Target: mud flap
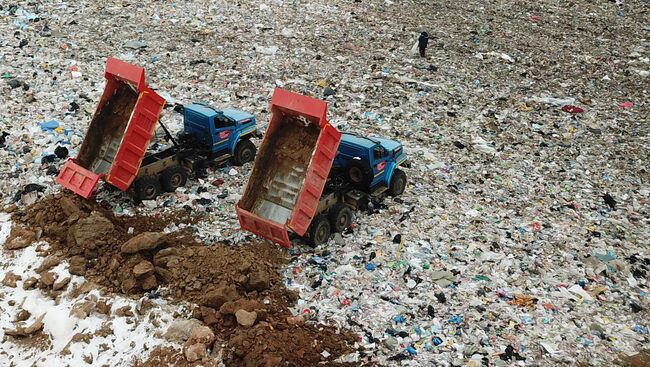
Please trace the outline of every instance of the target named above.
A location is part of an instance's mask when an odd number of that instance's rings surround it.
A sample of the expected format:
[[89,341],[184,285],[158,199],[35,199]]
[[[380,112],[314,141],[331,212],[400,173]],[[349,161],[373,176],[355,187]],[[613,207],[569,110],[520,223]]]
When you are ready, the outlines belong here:
[[80,166],[71,159],[69,159],[63,166],[55,180],[58,183],[64,187],[72,191],[76,194],[86,199],[91,197],[96,187],[98,182],[102,175],[94,173]]
[[242,228],[267,239],[279,244],[287,249],[291,247],[291,243],[289,239],[289,233],[287,229],[284,225],[268,220],[262,218],[241,208],[238,204],[237,207],[237,213],[240,224]]

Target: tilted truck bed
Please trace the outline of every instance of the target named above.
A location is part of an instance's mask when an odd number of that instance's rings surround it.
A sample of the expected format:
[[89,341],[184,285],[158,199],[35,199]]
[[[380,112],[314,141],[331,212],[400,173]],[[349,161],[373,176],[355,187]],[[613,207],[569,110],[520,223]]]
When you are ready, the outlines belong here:
[[257,155],[242,198],[237,204],[237,213],[242,228],[286,247],[290,247],[289,232],[291,231],[301,236],[305,234],[315,214],[341,139],[341,133],[326,120],[327,105],[324,101],[276,88],[271,101],[271,120]]
[[99,104],[90,124],[79,152],[76,158],[68,160],[61,169],[56,179],[58,183],[85,198],[91,197],[99,179],[104,177],[107,182],[121,190],[127,190],[137,175],[139,169],[146,152],[165,102],[163,98],[145,84],[144,69],[113,58],[108,58],[105,75],[107,82]]

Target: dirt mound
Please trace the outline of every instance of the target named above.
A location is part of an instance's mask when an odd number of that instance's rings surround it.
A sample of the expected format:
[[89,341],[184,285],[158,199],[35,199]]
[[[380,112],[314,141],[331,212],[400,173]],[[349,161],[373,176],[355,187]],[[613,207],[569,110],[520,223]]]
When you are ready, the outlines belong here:
[[289,366],[302,367],[310,367],[318,365],[329,365],[342,366],[336,363],[322,364],[352,351],[348,346],[354,343],[355,339],[352,335],[338,333],[332,328],[322,327],[318,328],[311,325],[300,325],[278,324],[274,327],[264,322],[251,329],[240,329],[228,340],[228,346],[232,351],[225,360],[225,365],[252,367],[262,366],[269,367]]
[[152,351],[148,360],[144,362],[135,362],[134,367],[159,367],[163,366],[186,367],[216,367],[220,364],[214,361],[209,361],[205,362],[201,361],[189,362],[183,356],[182,352],[171,347],[165,347],[161,348],[157,348]]
[[[145,292],[154,297],[158,295],[158,287],[162,285],[161,295],[177,301],[185,301],[197,304],[192,314],[213,330],[217,340],[209,349],[217,349],[222,345],[227,346],[222,355],[227,366],[311,366],[332,360],[353,351],[354,335],[302,321],[292,317],[289,307],[297,301],[296,295],[285,288],[279,270],[288,260],[277,246],[262,242],[254,242],[244,246],[208,245],[197,242],[189,232],[161,233],[167,225],[190,219],[177,213],[169,216],[145,217],[116,217],[111,210],[93,202],[84,201],[74,196],[62,194],[45,198],[24,210],[13,213],[17,236],[21,238],[40,238],[52,244],[45,262],[53,266],[61,259],[68,258],[71,274],[83,275],[91,281],[113,292],[140,295]],[[183,358],[183,352],[170,349],[157,349],[142,366],[157,365],[193,365]],[[327,365],[342,366],[332,362]]]

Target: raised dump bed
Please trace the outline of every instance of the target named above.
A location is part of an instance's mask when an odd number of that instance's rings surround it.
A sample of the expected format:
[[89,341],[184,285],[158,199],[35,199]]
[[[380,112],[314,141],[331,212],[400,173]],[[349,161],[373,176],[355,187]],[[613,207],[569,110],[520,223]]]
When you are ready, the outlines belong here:
[[146,85],[144,69],[110,57],[107,62],[105,76],[107,82],[99,104],[90,124],[77,157],[69,160],[65,163],[56,179],[58,183],[85,198],[89,198],[93,193],[99,180],[103,178],[109,183],[121,190],[127,190],[135,179],[152,137],[158,120],[165,103],[164,99]]
[[313,218],[316,214],[321,196],[336,154],[342,134],[326,120],[327,102],[276,88],[271,101],[271,120],[258,152],[244,193],[237,205],[237,211],[241,227],[286,247],[290,247],[290,231],[302,236],[307,232]]

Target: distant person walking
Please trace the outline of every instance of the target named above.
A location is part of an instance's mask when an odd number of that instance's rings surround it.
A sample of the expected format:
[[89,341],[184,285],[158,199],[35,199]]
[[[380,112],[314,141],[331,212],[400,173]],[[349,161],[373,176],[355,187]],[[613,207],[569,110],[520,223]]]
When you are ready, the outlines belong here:
[[419,52],[421,57],[425,57],[425,52],[427,45],[428,47],[429,36],[427,32],[423,30],[420,35],[418,39],[418,46]]

